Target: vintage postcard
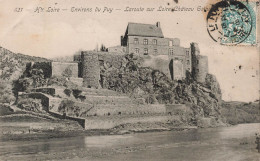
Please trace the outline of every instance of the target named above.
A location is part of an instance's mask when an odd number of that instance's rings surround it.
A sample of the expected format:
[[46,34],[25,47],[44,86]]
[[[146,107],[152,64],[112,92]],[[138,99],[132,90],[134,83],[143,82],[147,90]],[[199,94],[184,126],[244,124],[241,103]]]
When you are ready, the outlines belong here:
[[259,57],[260,25],[258,0],[102,0],[0,0],[0,160],[19,160],[23,161],[36,160],[68,160],[151,161],[223,161],[259,161],[260,154]]

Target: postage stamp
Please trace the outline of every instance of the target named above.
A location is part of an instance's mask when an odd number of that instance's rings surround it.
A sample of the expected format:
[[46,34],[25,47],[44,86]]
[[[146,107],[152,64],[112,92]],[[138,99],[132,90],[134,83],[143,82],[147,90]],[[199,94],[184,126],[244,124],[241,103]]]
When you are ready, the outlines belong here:
[[212,6],[212,7],[208,13],[207,18],[207,29],[210,36],[213,40],[221,44],[226,45],[235,45],[239,44],[248,45],[252,45],[256,44],[256,10],[257,2],[253,2],[229,1],[221,1]]

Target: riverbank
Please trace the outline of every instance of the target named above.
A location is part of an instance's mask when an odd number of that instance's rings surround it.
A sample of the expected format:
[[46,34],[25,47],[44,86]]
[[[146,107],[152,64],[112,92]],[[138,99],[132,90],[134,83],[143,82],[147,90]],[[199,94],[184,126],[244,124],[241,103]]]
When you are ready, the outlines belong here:
[[126,159],[133,161],[138,160],[152,161],[165,160],[177,161],[182,160],[193,160],[208,161],[231,160],[242,161],[246,160],[255,161],[259,160],[260,155],[255,148],[255,133],[260,129],[260,124],[243,124],[228,127],[208,128],[202,128],[178,131],[147,132],[145,133],[134,133],[122,135],[85,136],[78,136],[63,138],[45,138],[32,141],[15,141],[11,140],[1,142],[0,147],[0,160],[68,160],[87,160],[100,161],[104,160],[113,161],[118,161]]
[[[133,122],[129,121],[125,121],[128,123],[122,123],[107,129],[102,128],[98,129],[92,129],[86,130],[80,126],[78,122],[72,120],[62,119],[57,118],[45,112],[36,112],[21,110],[12,111],[8,108],[3,108],[2,106],[2,110],[5,109],[0,118],[0,138],[2,141],[15,140],[35,140],[43,138],[61,138],[65,137],[86,136],[114,135],[121,135],[135,133],[159,132],[164,131],[183,131],[191,129],[196,129],[197,126],[192,125],[186,120],[182,116],[176,115],[163,116],[157,115],[153,116],[148,115],[145,117],[150,117],[152,118],[142,122],[138,121]],[[212,118],[203,118],[198,121],[198,127],[204,128],[209,127],[228,126],[220,121],[222,120]],[[107,116],[105,117],[93,117],[92,121],[97,121],[101,123],[111,122],[117,120],[124,119],[123,116]],[[136,119],[135,117],[131,117],[130,120]],[[87,120],[91,122],[91,119]],[[156,117],[157,119],[152,119]]]
[[[85,136],[89,136],[112,135],[121,135],[135,133],[159,132],[166,131],[183,131],[191,129],[196,129],[196,126],[182,125],[175,126],[174,124],[157,122],[153,123],[145,123],[127,124],[123,124],[119,126],[109,129],[102,129],[84,130],[77,122],[68,120],[61,120],[57,119],[53,120],[35,118],[34,116],[26,114],[16,114],[16,116],[12,116],[6,117],[0,117],[0,137],[1,141],[16,140],[14,141],[23,140],[35,140],[45,138],[61,138],[66,137]],[[18,120],[20,121],[13,121]]]
[[[8,106],[2,105],[1,109],[0,122],[0,138],[2,141],[13,140],[34,140],[44,138],[60,138],[64,137],[85,136],[108,135],[120,135],[132,133],[140,133],[160,131],[178,131],[197,128],[196,126],[192,126],[181,122],[179,117],[174,116],[173,121],[160,121],[149,122],[123,123],[119,125],[112,128],[106,129],[95,129],[85,130],[78,122],[71,120],[61,119],[54,117],[46,112],[36,112],[21,110],[17,108],[16,111]],[[114,119],[111,115],[110,117],[98,118],[93,119],[102,120],[105,122],[110,121]]]

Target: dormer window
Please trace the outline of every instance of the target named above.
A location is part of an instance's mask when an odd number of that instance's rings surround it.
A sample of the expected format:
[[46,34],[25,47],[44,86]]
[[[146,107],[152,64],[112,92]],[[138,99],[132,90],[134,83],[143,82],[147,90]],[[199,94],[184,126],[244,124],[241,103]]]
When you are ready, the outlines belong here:
[[148,39],[144,39],[143,42],[144,45],[148,45]]

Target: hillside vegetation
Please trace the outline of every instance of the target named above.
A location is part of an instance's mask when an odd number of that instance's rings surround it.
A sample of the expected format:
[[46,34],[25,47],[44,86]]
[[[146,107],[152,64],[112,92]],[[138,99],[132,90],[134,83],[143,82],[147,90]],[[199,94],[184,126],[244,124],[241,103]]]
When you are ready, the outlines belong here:
[[[226,117],[227,122],[232,124],[248,122],[259,122],[259,102],[249,103],[234,103],[222,102],[220,86],[215,76],[210,74],[207,75],[204,83],[199,83],[194,80],[189,72],[186,73],[186,79],[182,81],[174,81],[170,79],[163,73],[148,67],[142,67],[142,59],[134,56],[133,54],[124,55],[122,62],[117,62],[117,66],[105,63],[101,65],[101,86],[107,89],[126,94],[134,98],[143,98],[148,104],[186,104],[191,110],[193,114],[190,122],[195,123],[202,118],[216,118],[216,120],[223,120],[223,117]],[[52,78],[46,80],[40,70],[33,69],[29,76],[24,73],[27,62],[35,61],[38,62],[50,60],[44,58],[28,56],[21,54],[17,54],[1,47],[0,48],[0,58],[1,62],[0,67],[0,88],[1,92],[0,103],[11,103],[14,101],[18,91],[25,91],[32,88],[56,84],[58,86],[63,86],[70,89],[76,88],[64,79]],[[35,104],[32,100],[29,104]]]
[[259,101],[257,101],[248,103],[242,102],[223,102],[222,104],[222,108],[221,112],[222,114],[226,119],[227,123],[231,124],[248,123],[259,123],[260,121],[260,108]]
[[101,71],[102,81],[101,83],[103,87],[120,92],[126,93],[132,97],[141,97],[145,99],[147,103],[156,104],[156,103],[165,104],[185,104],[189,106],[193,111],[194,115],[194,120],[203,117],[211,117],[220,118],[221,100],[221,91],[218,83],[214,75],[208,74],[206,78],[205,83],[199,83],[194,80],[189,72],[187,72],[186,80],[180,81],[173,81],[170,79],[163,73],[157,70],[147,67],[142,67],[142,61],[139,57],[135,57],[133,54],[125,55],[124,61],[122,61],[121,67],[113,67],[113,64],[109,66],[105,65],[101,67]]
[[19,77],[25,69],[26,63],[29,62],[36,61],[34,62],[51,61],[49,60],[44,58],[32,56],[30,56],[18,53],[14,53],[0,46],[0,63],[1,61],[0,68],[0,79],[5,80],[9,80],[11,81],[19,78]]
[[34,62],[51,61],[49,60],[44,58],[31,56],[26,55],[17,53],[14,53],[0,46],[0,95],[0,103],[10,103],[14,101],[15,100],[14,95],[12,90],[13,88],[13,81],[16,81],[23,73],[26,67],[26,63],[29,62],[36,61]]

